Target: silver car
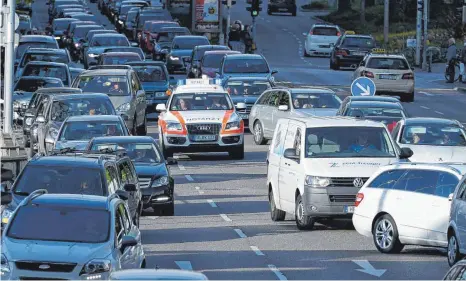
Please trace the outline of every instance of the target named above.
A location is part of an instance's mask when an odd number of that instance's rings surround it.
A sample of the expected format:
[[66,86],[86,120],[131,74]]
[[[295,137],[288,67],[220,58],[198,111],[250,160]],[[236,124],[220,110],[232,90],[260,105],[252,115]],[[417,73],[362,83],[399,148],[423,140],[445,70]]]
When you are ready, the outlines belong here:
[[254,142],[258,145],[266,144],[268,140],[272,138],[275,127],[279,119],[283,118],[317,116],[335,116],[340,105],[341,101],[334,91],[327,88],[313,87],[307,87],[305,88],[275,88],[265,91],[259,98],[252,108],[249,117],[249,125],[254,136]]

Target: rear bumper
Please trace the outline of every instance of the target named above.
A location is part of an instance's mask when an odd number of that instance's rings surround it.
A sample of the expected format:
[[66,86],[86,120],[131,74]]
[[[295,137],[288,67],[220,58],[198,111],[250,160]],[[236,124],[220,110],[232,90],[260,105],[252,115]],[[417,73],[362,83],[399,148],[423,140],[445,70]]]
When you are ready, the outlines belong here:
[[323,45],[327,45],[329,44],[319,43],[308,43],[307,46],[306,51],[309,55],[313,55],[330,56],[332,49],[329,45],[329,47],[323,47]]
[[339,66],[346,67],[356,66],[357,67],[363,59],[365,57],[361,56],[337,56],[336,61]]
[[356,214],[354,214],[352,218],[352,221],[356,231],[360,234],[367,237],[371,237],[372,235],[372,229],[371,231],[372,225],[372,221],[370,218]]
[[414,91],[415,85],[414,80],[408,80],[409,82],[405,84],[402,84],[395,80],[392,83],[380,82],[380,80],[373,80],[376,86],[377,93],[395,93],[400,94],[407,93],[413,93]]

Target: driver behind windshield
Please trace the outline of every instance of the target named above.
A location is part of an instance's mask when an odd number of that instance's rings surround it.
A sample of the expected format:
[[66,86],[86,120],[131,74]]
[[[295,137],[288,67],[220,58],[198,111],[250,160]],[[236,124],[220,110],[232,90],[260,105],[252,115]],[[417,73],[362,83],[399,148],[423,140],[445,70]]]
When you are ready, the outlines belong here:
[[357,143],[353,144],[350,146],[350,150],[351,150],[358,153],[364,150],[369,149],[376,149],[376,147],[368,141],[368,134],[366,133],[362,133],[358,136]]
[[219,97],[212,97],[212,106],[211,104],[210,109],[226,110],[227,109],[227,105],[224,103],[224,99],[223,99]]

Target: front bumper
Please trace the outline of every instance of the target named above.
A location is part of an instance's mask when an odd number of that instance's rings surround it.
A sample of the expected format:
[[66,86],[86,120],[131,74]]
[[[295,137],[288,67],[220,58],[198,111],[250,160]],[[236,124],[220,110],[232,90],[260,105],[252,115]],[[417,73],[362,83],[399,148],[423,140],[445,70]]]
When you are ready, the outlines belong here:
[[238,134],[223,134],[217,135],[217,141],[194,141],[194,135],[163,134],[163,140],[165,148],[173,152],[226,152],[234,149],[238,147],[243,145],[244,138],[244,134],[236,133]]
[[173,202],[173,190],[171,189],[169,184],[158,187],[155,187],[141,188],[143,207],[145,209],[151,207],[155,209],[156,209],[157,206],[162,206],[166,204],[169,204]]
[[348,211],[347,207],[351,207],[354,206],[356,195],[360,189],[355,187],[338,187],[316,188],[305,187],[303,199],[305,206],[305,214],[314,217],[345,217],[349,218],[354,214]]
[[84,265],[80,264],[76,265],[72,272],[46,272],[35,270],[30,270],[18,269],[15,264],[15,262],[9,261],[9,266],[11,271],[8,277],[2,274],[2,280],[108,280],[110,273],[108,272],[103,273],[91,274],[79,275]]

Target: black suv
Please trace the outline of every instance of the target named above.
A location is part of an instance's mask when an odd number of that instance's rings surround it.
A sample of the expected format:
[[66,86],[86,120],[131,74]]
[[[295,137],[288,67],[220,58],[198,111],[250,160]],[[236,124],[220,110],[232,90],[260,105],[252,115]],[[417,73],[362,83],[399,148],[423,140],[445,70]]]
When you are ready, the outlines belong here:
[[[10,216],[22,200],[35,191],[39,189],[46,189],[48,193],[65,194],[75,194],[109,196],[116,194],[122,199],[127,201],[131,216],[135,224],[139,226],[139,221],[142,210],[142,197],[135,168],[130,158],[124,155],[87,154],[79,155],[73,154],[68,149],[55,155],[49,156],[42,156],[38,154],[29,161],[12,186],[11,190],[7,190],[3,185],[1,191],[2,199],[11,196],[11,200],[2,200],[2,229],[9,220]],[[12,201],[8,204],[3,206],[7,201]]]
[[297,12],[297,8],[296,1],[294,0],[269,0],[267,8],[267,14],[270,15],[273,13],[279,12],[280,13],[287,12],[292,14],[292,16],[296,16]]
[[365,35],[345,34],[338,39],[331,53],[330,58],[330,69],[338,70],[342,67],[350,67],[356,69],[363,60],[366,55],[374,48],[376,48],[376,43],[374,38],[369,35]]

